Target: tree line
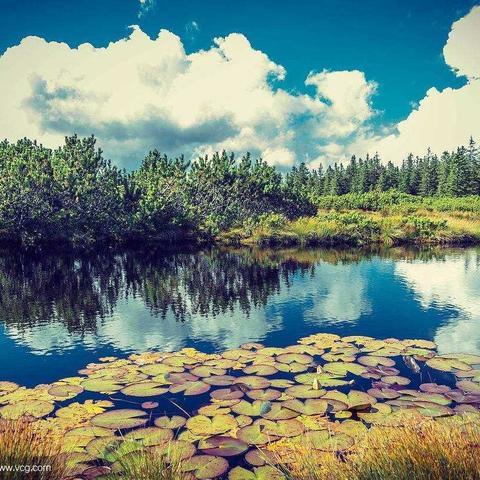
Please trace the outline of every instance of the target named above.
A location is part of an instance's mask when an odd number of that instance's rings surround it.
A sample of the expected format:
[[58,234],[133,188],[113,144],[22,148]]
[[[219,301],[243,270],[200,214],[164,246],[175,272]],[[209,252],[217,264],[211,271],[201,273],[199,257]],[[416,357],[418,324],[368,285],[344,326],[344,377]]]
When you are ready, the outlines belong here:
[[400,167],[391,163],[383,164],[378,155],[362,159],[353,157],[347,165],[335,164],[325,168],[309,169],[304,163],[283,174],[260,158],[254,159],[249,153],[237,160],[233,154],[224,152],[202,157],[190,162],[183,157],[171,158],[155,150],[149,152],[137,170],[130,172],[118,168],[102,155],[94,137],[81,138],[75,135],[65,139],[65,144],[56,149],[49,149],[27,138],[12,144],[6,140],[0,143],[0,241],[18,243],[27,247],[45,243],[66,243],[76,246],[85,246],[106,242],[125,242],[149,239],[171,242],[211,237],[222,231],[258,221],[262,216],[277,212],[291,219],[315,214],[321,198],[327,195],[396,190],[413,195],[463,196],[480,194],[480,152],[473,140],[465,147],[437,156],[429,152],[423,157],[408,156]]

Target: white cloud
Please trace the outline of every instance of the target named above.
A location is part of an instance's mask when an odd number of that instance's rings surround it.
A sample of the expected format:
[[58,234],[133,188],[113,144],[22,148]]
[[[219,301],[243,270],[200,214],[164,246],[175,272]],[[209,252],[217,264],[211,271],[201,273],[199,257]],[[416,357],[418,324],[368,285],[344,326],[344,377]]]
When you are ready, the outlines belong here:
[[[244,35],[236,33],[215,40],[211,48],[187,54],[179,37],[163,29],[153,40],[135,25],[129,36],[99,49],[87,43],[71,49],[67,44],[47,41],[37,37],[26,37],[19,45],[9,48],[0,58],[0,133],[12,141],[25,136],[36,138],[51,147],[61,144],[66,134],[96,135],[106,155],[125,166],[136,167],[145,153],[153,147],[172,155],[184,153],[188,156],[224,149],[243,153],[248,150],[281,167],[304,161],[313,166],[344,160],[354,153],[379,152],[384,160],[400,161],[409,152],[421,154],[429,147],[438,152],[466,143],[471,135],[480,140],[480,124],[477,120],[477,106],[480,102],[480,64],[479,57],[480,7],[475,7],[468,15],[454,23],[444,50],[445,61],[466,83],[463,87],[438,90],[432,86],[404,121],[373,133],[372,120],[376,114],[371,102],[378,85],[359,70],[311,72],[305,80],[306,85],[315,88],[312,94],[292,93],[281,87],[287,71],[261,51],[254,49]],[[154,7],[154,0],[140,0],[140,15]],[[200,27],[193,21],[186,26],[186,35],[191,37]]]
[[154,9],[156,5],[156,0],[139,0],[140,4],[138,13],[137,15],[139,19]]
[[453,23],[447,42],[443,50],[443,54],[446,62],[459,76],[465,76],[469,78],[480,78],[480,5],[473,8],[468,15]]
[[26,136],[37,138],[48,145],[55,146],[63,142],[63,136],[75,132],[81,135],[95,134],[107,155],[133,166],[149,148],[157,147],[172,155],[182,153],[191,154],[223,148],[240,152],[249,150],[256,154],[263,154],[273,164],[289,165],[294,161],[309,161],[321,157],[329,149],[324,140],[328,137],[328,144],[348,144],[358,131],[362,130],[371,116],[370,97],[375,87],[361,72],[355,71],[311,73],[306,82],[317,90],[314,95],[294,94],[280,88],[286,74],[285,68],[271,60],[266,54],[253,48],[245,36],[235,33],[216,39],[210,49],[187,54],[179,37],[162,29],[157,38],[151,39],[135,25],[128,37],[99,49],[87,43],[71,49],[67,44],[47,41],[37,37],[27,37],[17,46],[8,49],[0,59],[0,132],[11,140]]
[[394,126],[392,133],[384,138],[374,137],[370,142],[369,151],[379,151],[384,159],[398,162],[410,152],[423,155],[429,146],[433,151],[440,153],[446,150],[451,150],[462,144],[467,144],[470,136],[480,140],[480,123],[478,119],[478,107],[480,103],[480,6],[473,8],[470,13],[453,24],[446,44],[443,51],[445,61],[457,75],[467,77],[466,84],[458,89],[446,88],[440,91],[433,87],[429,89],[424,97],[405,120]]

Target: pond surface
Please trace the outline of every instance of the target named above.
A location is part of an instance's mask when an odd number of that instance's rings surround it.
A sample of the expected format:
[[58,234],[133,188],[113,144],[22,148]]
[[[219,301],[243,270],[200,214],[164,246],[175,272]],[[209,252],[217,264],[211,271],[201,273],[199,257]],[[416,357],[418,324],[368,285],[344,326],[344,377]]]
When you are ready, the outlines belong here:
[[133,252],[90,256],[50,255],[35,257],[5,253],[0,256],[0,378],[30,386],[77,374],[77,370],[103,356],[121,356],[149,350],[174,351],[186,346],[206,352],[218,352],[248,342],[261,342],[267,345],[283,346],[295,343],[299,338],[313,333],[326,332],[342,335],[367,335],[377,338],[413,338],[435,340],[439,353],[458,352],[480,353],[480,249],[411,251],[396,249],[373,253],[357,251],[311,250],[262,251],[246,250],[211,250],[194,253]]

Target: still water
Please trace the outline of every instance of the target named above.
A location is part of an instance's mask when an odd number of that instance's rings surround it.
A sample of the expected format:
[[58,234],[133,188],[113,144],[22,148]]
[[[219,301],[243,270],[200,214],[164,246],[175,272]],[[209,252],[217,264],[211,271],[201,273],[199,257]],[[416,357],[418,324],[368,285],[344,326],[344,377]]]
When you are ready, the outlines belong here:
[[394,249],[378,252],[315,250],[260,251],[256,250],[215,250],[190,253],[130,252],[89,256],[61,255],[45,255],[36,257],[7,253],[0,254],[0,378],[31,386],[73,375],[87,364],[103,356],[121,356],[148,350],[172,351],[188,346],[207,352],[221,351],[251,341],[259,341],[268,345],[283,346],[296,342],[300,337],[319,332],[329,332],[344,335],[362,334],[380,338],[422,338],[437,341],[439,353],[456,352],[480,353],[480,249],[434,250],[413,251]]

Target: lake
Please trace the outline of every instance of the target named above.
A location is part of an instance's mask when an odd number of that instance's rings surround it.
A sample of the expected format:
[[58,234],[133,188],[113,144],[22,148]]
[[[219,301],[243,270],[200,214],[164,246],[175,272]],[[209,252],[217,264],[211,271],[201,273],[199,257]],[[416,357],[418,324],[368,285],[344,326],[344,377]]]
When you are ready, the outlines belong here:
[[86,256],[62,255],[31,256],[4,252],[0,257],[0,378],[31,386],[73,375],[87,364],[105,356],[121,356],[149,350],[174,351],[186,346],[206,352],[219,352],[246,342],[261,342],[267,345],[286,346],[311,333],[329,332],[341,335],[367,335],[378,338],[414,338],[434,340],[438,345],[439,353],[456,352],[480,353],[480,249],[439,249],[413,250],[393,249],[375,252],[322,250],[292,250],[276,251],[243,249],[235,250],[212,249],[198,252],[165,253],[157,252],[106,253]]

